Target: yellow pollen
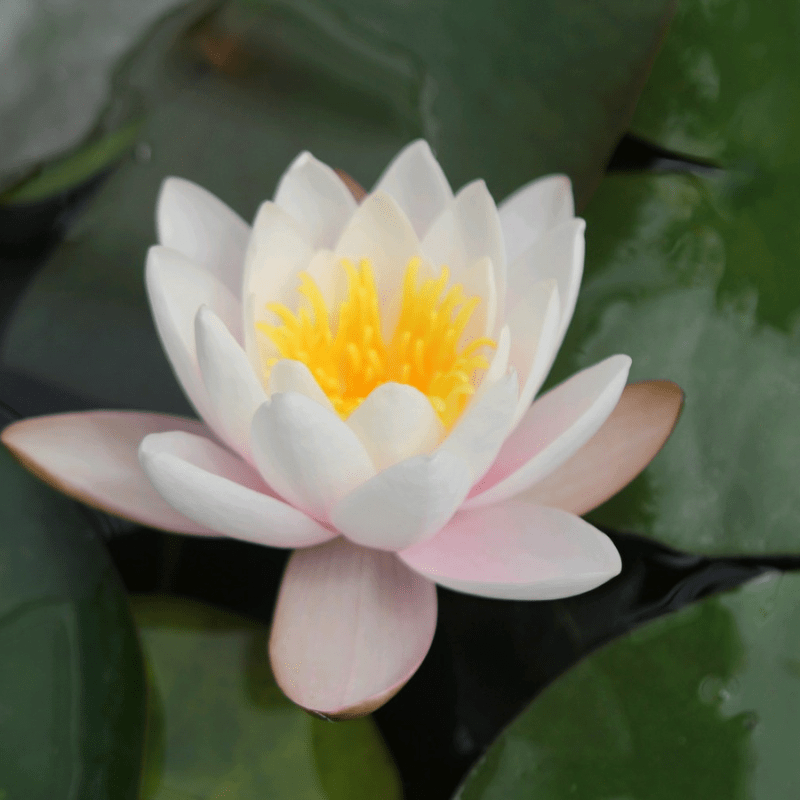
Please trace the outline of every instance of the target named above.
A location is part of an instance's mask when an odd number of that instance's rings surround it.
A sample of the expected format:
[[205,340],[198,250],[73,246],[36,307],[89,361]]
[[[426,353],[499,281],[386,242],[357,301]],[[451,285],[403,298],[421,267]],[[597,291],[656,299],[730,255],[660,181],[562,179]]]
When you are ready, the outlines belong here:
[[[330,329],[334,316],[329,312],[320,289],[307,273],[301,273],[299,291],[306,303],[294,315],[284,304],[270,303],[265,307],[280,320],[279,326],[257,321],[256,327],[274,343],[283,358],[298,360],[306,364],[341,417],[345,420],[377,386],[387,382],[395,382],[411,385],[426,395],[445,426],[453,425],[475,390],[474,379],[476,372],[489,367],[486,357],[478,352],[485,347],[497,347],[490,338],[478,338],[459,350],[459,339],[480,302],[478,297],[466,298],[459,283],[448,288],[449,270],[443,266],[438,278],[425,280],[418,286],[420,258],[412,258],[405,271],[398,322],[390,341],[385,342],[381,332],[380,306],[370,261],[363,259],[358,268],[347,259],[340,262],[348,277],[348,295],[338,308],[338,325],[335,333]],[[278,359],[269,359],[265,364],[267,374]]]

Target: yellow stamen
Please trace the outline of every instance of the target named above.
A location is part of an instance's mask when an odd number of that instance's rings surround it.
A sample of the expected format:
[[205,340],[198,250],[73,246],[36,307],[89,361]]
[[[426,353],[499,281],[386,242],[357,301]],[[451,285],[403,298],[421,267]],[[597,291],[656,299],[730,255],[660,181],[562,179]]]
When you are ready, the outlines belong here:
[[[485,337],[474,340],[459,351],[458,343],[481,299],[465,297],[460,283],[448,288],[449,270],[443,266],[438,278],[425,280],[418,286],[420,259],[414,257],[407,266],[404,277],[398,322],[390,340],[385,343],[381,331],[380,305],[371,264],[365,258],[357,267],[345,258],[340,263],[348,277],[348,296],[340,305],[336,333],[330,329],[334,315],[329,312],[320,289],[307,273],[301,273],[298,291],[307,303],[294,314],[283,304],[271,303],[265,307],[279,319],[280,326],[257,321],[256,327],[274,343],[283,358],[299,360],[306,364],[342,418],[347,418],[376,387],[390,381],[412,385],[426,395],[445,426],[453,424],[474,392],[477,372],[488,369],[488,360],[478,350],[496,347],[495,341]],[[264,363],[267,373],[278,359],[269,359]]]

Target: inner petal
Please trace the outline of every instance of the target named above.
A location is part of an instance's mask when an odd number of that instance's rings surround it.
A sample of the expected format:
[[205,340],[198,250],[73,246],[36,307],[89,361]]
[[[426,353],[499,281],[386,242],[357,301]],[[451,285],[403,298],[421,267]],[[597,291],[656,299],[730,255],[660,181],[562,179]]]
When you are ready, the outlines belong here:
[[[282,358],[300,361],[306,365],[341,417],[345,420],[375,388],[389,382],[410,385],[425,394],[444,425],[449,426],[458,418],[489,365],[484,351],[496,346],[493,340],[483,337],[463,342],[465,330],[481,301],[480,297],[466,297],[461,284],[449,285],[449,270],[444,265],[437,276],[419,280],[421,261],[416,256],[408,262],[400,291],[400,310],[392,337],[383,337],[381,321],[387,310],[380,302],[371,262],[363,258],[357,266],[346,258],[339,261],[348,281],[348,296],[336,307],[329,309],[322,291],[309,273],[300,273],[300,300],[296,313],[280,303],[269,303],[265,308],[280,320],[278,325],[259,320],[254,326],[275,345]],[[267,360],[264,368],[268,373],[279,358]]]

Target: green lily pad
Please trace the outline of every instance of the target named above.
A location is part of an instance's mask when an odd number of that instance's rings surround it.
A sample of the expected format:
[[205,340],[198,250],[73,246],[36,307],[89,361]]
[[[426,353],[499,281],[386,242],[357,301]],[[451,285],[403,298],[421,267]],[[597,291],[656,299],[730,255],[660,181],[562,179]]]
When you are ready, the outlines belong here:
[[507,800],[535,797],[539,800],[618,798],[634,800],[671,800],[675,798],[785,800],[800,796],[800,774],[796,762],[800,728],[800,574],[763,577],[735,591],[696,604],[651,623],[594,653],[547,688],[492,746],[456,795],[461,800]]
[[146,87],[145,96],[157,97],[142,128],[136,158],[128,160],[98,194],[86,216],[29,287],[3,338],[0,359],[13,369],[96,398],[98,405],[137,407],[176,413],[189,412],[156,339],[143,291],[143,267],[146,250],[154,240],[153,210],[159,185],[167,174],[181,175],[207,187],[249,220],[262,200],[272,195],[279,175],[303,148],[369,185],[399,148],[418,135],[430,138],[455,186],[482,175],[498,198],[544,171],[563,170],[574,176],[579,194],[586,197],[599,179],[608,156],[627,123],[638,90],[671,9],[670,0],[649,0],[634,7],[625,1],[508,3],[500,14],[485,3],[442,0],[430,4],[362,3],[289,3],[243,0],[228,3],[181,33],[173,16],[152,34],[152,42],[117,75],[115,87]]
[[679,383],[686,393],[684,412],[667,446],[638,480],[590,516],[593,521],[610,527],[646,534],[680,550],[715,555],[800,553],[800,499],[795,486],[800,464],[800,362],[797,358],[800,330],[795,324],[800,288],[792,276],[800,246],[800,231],[787,219],[791,189],[778,185],[740,182],[738,177],[654,176],[609,176],[587,210],[586,275],[570,332],[551,380],[556,381],[617,351],[633,357],[631,380],[669,378]]
[[758,158],[759,167],[770,171],[797,166],[797,147],[800,140],[800,73],[797,68],[798,9],[793,0],[780,0],[766,4],[753,0],[722,0],[718,2],[682,1],[636,110],[631,128],[638,134],[675,151],[729,165],[748,166]]
[[144,670],[127,599],[101,540],[74,503],[55,493],[15,463],[4,447],[0,447],[0,682],[0,796],[6,800],[40,800],[94,798],[98,800],[134,800],[138,794],[145,716]]
[[312,717],[285,698],[272,678],[267,656],[268,632],[262,625],[194,601],[172,597],[135,597],[133,605],[149,667],[151,698],[142,800],[202,800],[229,797],[246,800],[275,797],[302,800],[356,800],[379,797],[393,800],[402,797],[398,775],[380,736],[370,717],[338,724]]

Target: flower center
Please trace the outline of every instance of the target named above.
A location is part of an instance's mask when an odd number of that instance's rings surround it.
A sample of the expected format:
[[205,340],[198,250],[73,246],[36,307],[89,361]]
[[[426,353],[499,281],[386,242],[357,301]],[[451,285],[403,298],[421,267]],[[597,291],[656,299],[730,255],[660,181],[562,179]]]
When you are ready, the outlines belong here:
[[[445,426],[454,422],[475,390],[475,372],[489,367],[486,357],[478,352],[481,348],[497,346],[490,338],[478,338],[459,351],[459,339],[480,301],[479,297],[465,297],[460,283],[448,288],[449,270],[443,266],[438,278],[425,280],[418,287],[419,258],[413,258],[407,266],[403,282],[399,319],[390,341],[385,342],[381,333],[381,311],[370,261],[363,259],[357,268],[347,259],[340,262],[348,277],[348,295],[338,308],[338,324],[335,334],[331,329],[334,316],[329,312],[319,287],[307,273],[300,273],[299,293],[308,301],[294,315],[284,304],[270,303],[266,307],[284,323],[278,326],[258,321],[256,328],[266,334],[277,347],[282,357],[305,363],[341,417],[345,420],[375,388],[388,381],[413,386],[426,395]],[[266,362],[267,370],[278,362],[276,358]]]

